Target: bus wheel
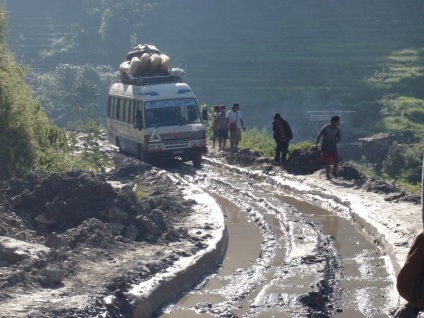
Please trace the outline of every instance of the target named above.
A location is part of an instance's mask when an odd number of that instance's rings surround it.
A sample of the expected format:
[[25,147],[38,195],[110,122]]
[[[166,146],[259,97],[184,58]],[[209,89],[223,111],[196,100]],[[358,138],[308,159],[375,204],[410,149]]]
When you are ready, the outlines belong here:
[[201,163],[202,155],[200,154],[196,154],[192,156],[192,161],[193,167],[197,168],[201,168]]
[[123,153],[121,145],[118,138],[116,138],[116,142],[115,143],[119,150],[119,153]]
[[141,145],[139,144],[137,147],[137,158],[142,161],[144,161],[144,158]]

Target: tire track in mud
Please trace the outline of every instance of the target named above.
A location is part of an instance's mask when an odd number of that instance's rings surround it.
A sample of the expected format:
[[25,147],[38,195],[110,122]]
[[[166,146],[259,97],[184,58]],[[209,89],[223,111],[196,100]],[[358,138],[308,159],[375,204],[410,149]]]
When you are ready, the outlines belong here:
[[[286,196],[286,192],[273,181],[269,183],[266,175],[259,176],[215,160],[207,160],[202,170],[181,169],[173,173],[188,182],[195,183],[214,195],[224,211],[231,205],[237,207],[248,223],[255,224],[246,230],[255,232],[256,237],[261,238],[261,242],[257,242],[260,251],[255,259],[241,267],[228,269],[232,258],[237,256],[228,249],[226,258],[217,273],[206,278],[180,299],[178,303],[171,304],[164,308],[161,317],[197,317],[200,312],[202,316],[215,317],[388,317],[395,301],[390,294],[394,287],[388,258],[380,253],[349,220],[320,208]],[[231,229],[231,219],[227,217],[227,224],[230,241],[240,239],[234,236]]]

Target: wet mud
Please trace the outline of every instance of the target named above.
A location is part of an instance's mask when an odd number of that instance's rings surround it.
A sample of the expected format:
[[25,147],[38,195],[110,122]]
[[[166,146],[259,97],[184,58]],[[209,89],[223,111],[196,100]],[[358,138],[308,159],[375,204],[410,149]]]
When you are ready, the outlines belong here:
[[267,182],[266,178],[252,179],[252,175],[234,169],[231,174],[212,160],[196,175],[184,175],[213,194],[225,214],[229,237],[228,249],[222,265],[216,273],[206,278],[176,302],[163,307],[160,317],[285,317],[389,317],[398,299],[395,290],[393,269],[389,259],[357,225],[337,211],[327,210],[308,203]]

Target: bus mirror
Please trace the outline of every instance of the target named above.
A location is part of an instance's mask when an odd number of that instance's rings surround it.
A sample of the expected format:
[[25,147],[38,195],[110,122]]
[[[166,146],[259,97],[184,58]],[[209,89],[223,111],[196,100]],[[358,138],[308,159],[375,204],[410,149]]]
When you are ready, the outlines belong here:
[[207,121],[208,119],[208,113],[207,108],[203,108],[202,111],[202,116],[203,120]]

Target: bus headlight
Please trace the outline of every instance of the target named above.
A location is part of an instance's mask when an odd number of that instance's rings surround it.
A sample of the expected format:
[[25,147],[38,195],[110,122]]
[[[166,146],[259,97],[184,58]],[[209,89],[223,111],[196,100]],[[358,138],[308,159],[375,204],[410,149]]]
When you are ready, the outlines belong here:
[[148,151],[161,151],[163,147],[163,144],[149,144],[148,147]]
[[191,141],[191,147],[204,147],[205,145],[205,140],[201,139],[203,140],[199,140]]

